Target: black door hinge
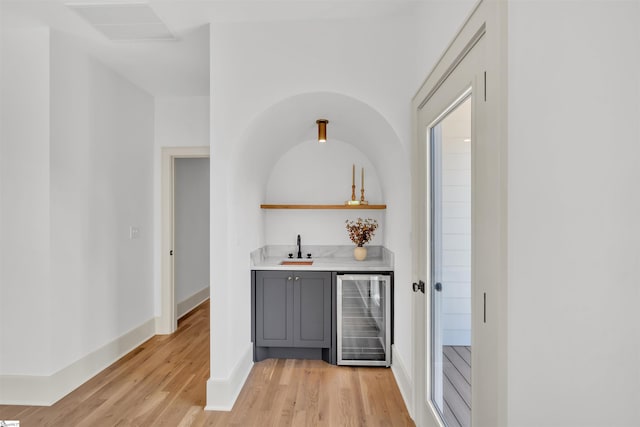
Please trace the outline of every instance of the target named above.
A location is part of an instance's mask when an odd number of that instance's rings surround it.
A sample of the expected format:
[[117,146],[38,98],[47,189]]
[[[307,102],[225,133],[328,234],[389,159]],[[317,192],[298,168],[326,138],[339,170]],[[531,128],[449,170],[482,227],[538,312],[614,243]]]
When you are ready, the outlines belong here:
[[413,283],[413,291],[416,292],[421,291],[424,295],[425,291],[425,283],[422,281],[417,282],[419,283]]

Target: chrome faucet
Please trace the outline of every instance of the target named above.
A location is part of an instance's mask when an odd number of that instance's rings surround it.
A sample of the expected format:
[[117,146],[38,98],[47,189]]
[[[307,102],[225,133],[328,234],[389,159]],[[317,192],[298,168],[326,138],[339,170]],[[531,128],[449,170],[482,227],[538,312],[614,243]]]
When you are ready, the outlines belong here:
[[297,250],[298,248],[297,254],[297,258],[300,259],[302,258],[301,247],[301,238],[299,234],[297,236]]

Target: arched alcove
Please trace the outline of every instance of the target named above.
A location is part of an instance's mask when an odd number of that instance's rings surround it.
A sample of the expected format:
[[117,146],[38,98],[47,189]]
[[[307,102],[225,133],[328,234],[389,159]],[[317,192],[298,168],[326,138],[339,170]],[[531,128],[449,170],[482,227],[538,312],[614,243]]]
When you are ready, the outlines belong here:
[[[241,207],[230,215],[231,222],[235,222],[240,233],[246,235],[252,250],[265,244],[265,214],[259,210],[259,204],[267,202],[267,184],[274,168],[285,154],[299,144],[318,144],[316,119],[323,118],[330,120],[327,128],[328,140],[326,147],[338,143],[348,144],[361,153],[373,169],[371,177],[376,176],[383,200],[375,201],[388,204],[389,209],[385,214],[385,229],[381,231],[385,236],[396,227],[388,220],[396,215],[391,211],[396,206],[408,203],[409,187],[408,163],[404,149],[395,131],[380,113],[364,102],[342,94],[326,92],[315,92],[302,94],[284,99],[263,112],[254,119],[234,148],[231,163],[230,197],[232,206]],[[341,165],[339,170],[328,170],[327,173],[342,173],[346,175],[346,191],[350,191],[349,184],[350,169]],[[350,194],[337,194],[331,203],[341,203],[348,199]],[[317,203],[329,203],[320,199]],[[365,216],[367,211],[358,211]],[[358,162],[354,159],[346,164]],[[361,182],[356,182],[358,190]],[[335,243],[348,243],[349,240]]]
[[[350,244],[344,226],[344,219],[378,215],[382,223],[374,244],[382,244],[395,254],[395,281],[404,285],[395,287],[395,347],[400,347],[403,355],[411,354],[411,291],[409,287],[411,270],[410,234],[411,230],[410,164],[408,155],[396,132],[382,114],[363,101],[339,93],[317,92],[297,95],[284,99],[257,115],[248,123],[242,136],[235,140],[227,164],[229,181],[217,185],[224,185],[226,206],[215,206],[216,198],[212,199],[212,208],[224,222],[219,234],[223,240],[216,243],[217,252],[212,255],[220,260],[220,271],[212,273],[219,282],[212,283],[212,311],[216,311],[216,301],[225,307],[233,307],[233,314],[226,318],[221,314],[220,319],[233,321],[234,344],[250,343],[250,289],[246,284],[250,267],[250,253],[266,244],[295,244],[295,238],[300,226],[295,224],[285,232],[275,231],[266,211],[260,208],[260,204],[274,202],[266,197],[274,197],[268,186],[275,168],[285,167],[278,163],[299,156],[314,156],[313,150],[324,148],[318,146],[316,119],[323,118],[330,120],[327,131],[329,152],[342,143],[344,151],[360,159],[371,173],[367,182],[377,182],[380,200],[369,200],[387,205],[387,209],[378,212],[357,210],[292,211],[288,214],[316,228],[315,233],[308,231],[309,238],[303,238],[303,244]],[[346,181],[344,190],[338,189],[332,204],[341,204],[350,197],[350,165],[357,159],[342,162],[336,161],[336,168],[328,168],[327,174],[345,174],[338,181]],[[228,324],[217,324],[213,316],[212,336],[229,334]],[[213,352],[212,357],[212,373],[216,368],[216,359],[225,364],[225,354]],[[323,228],[331,230],[336,241],[322,233]],[[410,371],[412,360],[405,358],[403,365]],[[322,185],[323,176],[318,176],[313,186]],[[300,192],[304,196],[312,197],[314,193]],[[216,155],[216,149],[212,148],[212,162]],[[328,203],[330,199],[323,199],[315,203]],[[317,191],[316,196],[329,197],[328,193],[323,195]],[[277,202],[297,202],[282,199]],[[313,198],[303,200],[310,203]]]

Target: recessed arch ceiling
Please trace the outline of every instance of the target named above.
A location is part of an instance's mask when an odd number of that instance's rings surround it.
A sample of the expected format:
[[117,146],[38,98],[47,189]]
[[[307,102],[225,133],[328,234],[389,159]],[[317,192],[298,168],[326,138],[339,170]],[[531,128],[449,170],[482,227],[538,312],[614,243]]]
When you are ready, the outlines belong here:
[[281,156],[297,144],[306,141],[317,144],[317,118],[325,118],[329,120],[327,128],[327,145],[334,139],[353,145],[367,155],[381,177],[383,192],[391,191],[396,182],[397,166],[403,164],[401,160],[406,154],[397,134],[385,118],[368,104],[346,95],[329,92],[316,92],[297,95],[283,100],[263,112],[248,125],[245,133],[234,147],[231,163],[231,168],[240,178],[236,183],[242,187],[246,184],[240,177],[249,166],[252,171],[252,182],[261,184],[264,192],[267,179],[273,167]]
[[105,0],[0,0],[0,24],[3,29],[46,26],[78,38],[92,54],[137,85],[151,94],[161,96],[180,96],[209,95],[209,24],[239,22],[365,19],[379,17],[389,17],[395,14],[407,13],[418,2],[409,0],[287,0],[283,1],[265,0],[228,0],[220,1],[188,0],[156,0],[125,2],[149,4],[178,40],[124,43],[110,41],[73,11],[65,3],[104,4]]

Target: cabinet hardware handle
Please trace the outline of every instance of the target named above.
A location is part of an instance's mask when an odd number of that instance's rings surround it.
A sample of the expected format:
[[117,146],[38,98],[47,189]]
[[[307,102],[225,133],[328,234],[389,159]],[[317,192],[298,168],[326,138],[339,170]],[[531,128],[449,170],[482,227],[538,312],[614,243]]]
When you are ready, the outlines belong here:
[[293,280],[292,279],[292,276],[290,276],[286,279],[289,281]]
[[301,278],[298,276],[297,276],[295,277],[295,281],[297,281]]

